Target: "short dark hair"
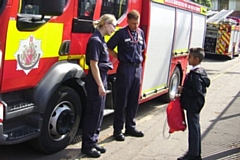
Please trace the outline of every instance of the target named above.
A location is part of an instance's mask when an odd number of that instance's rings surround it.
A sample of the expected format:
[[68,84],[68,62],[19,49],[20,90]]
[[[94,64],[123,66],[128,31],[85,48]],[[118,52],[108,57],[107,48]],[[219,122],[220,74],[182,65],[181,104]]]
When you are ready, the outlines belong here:
[[127,14],[127,18],[130,19],[138,20],[140,16],[140,13],[136,10],[132,10]]
[[203,62],[202,61],[205,56],[204,49],[202,48],[190,48],[190,54],[192,54],[194,58],[199,58],[199,62]]

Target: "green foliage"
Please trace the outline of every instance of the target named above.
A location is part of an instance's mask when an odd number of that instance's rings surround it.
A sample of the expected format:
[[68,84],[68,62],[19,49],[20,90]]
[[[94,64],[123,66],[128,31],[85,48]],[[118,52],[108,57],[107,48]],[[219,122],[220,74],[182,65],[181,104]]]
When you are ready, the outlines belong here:
[[192,1],[200,4],[211,8],[211,0],[192,0]]

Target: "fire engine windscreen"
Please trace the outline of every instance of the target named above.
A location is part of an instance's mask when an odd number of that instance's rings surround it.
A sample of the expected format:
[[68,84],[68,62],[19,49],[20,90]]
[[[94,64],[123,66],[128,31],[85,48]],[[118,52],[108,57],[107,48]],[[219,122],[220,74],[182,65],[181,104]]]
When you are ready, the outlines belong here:
[[83,19],[89,19],[89,20],[93,18],[94,10],[95,10],[96,0],[78,0],[78,18]]
[[7,3],[7,0],[0,0],[0,15],[1,15]]
[[[40,3],[43,1],[39,0],[22,0],[21,4],[20,13],[24,14],[28,14],[39,15],[40,13],[39,11]],[[68,0],[64,0],[65,5],[67,4]]]
[[[102,0],[101,12],[100,15],[107,14],[113,14],[117,20],[118,19],[127,11],[127,8],[128,0]],[[96,4],[96,0],[78,0],[78,17],[79,19],[83,19],[92,20],[93,18],[95,8]]]
[[41,0],[22,0],[21,8],[20,13],[27,14],[31,14],[38,15],[39,13],[39,1]]

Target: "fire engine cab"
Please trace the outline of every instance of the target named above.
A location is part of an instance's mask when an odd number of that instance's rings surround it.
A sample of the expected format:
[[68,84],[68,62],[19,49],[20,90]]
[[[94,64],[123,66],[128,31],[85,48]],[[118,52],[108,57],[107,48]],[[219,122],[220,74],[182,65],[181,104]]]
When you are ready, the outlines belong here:
[[[127,25],[126,15],[130,10],[135,9],[141,13],[140,27],[145,32],[147,48],[144,53],[142,85],[139,97],[139,104],[163,95],[166,102],[174,98],[177,91],[177,86],[183,82],[187,69],[187,54],[190,47],[203,47],[204,36],[206,27],[206,8],[186,0],[50,0],[0,0],[0,6],[0,120],[0,145],[9,145],[29,141],[32,146],[44,153],[52,153],[63,149],[72,142],[81,125],[81,121],[84,111],[86,100],[86,94],[84,84],[84,78],[88,71],[88,67],[85,62],[85,53],[87,41],[94,31],[92,23],[106,13],[114,14],[118,22],[118,29]],[[108,86],[111,91],[107,96],[107,100],[105,114],[113,113],[114,109],[115,76],[118,60],[110,56],[110,58],[114,66],[113,70],[109,71]]]

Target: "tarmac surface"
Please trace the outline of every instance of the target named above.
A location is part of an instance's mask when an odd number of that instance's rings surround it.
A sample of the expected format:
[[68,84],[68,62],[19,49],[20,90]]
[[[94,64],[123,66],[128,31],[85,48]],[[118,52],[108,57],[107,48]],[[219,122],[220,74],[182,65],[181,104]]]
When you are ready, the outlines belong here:
[[[202,65],[206,70],[211,80],[211,85],[207,92],[205,105],[200,115],[200,119],[202,138],[202,156],[203,160],[240,160],[240,57],[237,57],[231,60],[225,60],[213,58],[211,59],[205,58]],[[109,115],[105,117],[100,134],[99,144],[104,146],[108,151],[96,160],[175,160],[187,151],[188,130],[175,132],[169,136],[167,126],[164,127],[166,118],[166,109],[167,103],[160,102],[159,97],[148,102],[141,104],[136,119],[137,125],[137,129],[143,131],[146,135],[142,138],[126,137],[124,142],[115,141],[112,136],[113,130],[112,124],[113,120],[113,115]],[[0,160],[84,160],[92,160],[81,153],[81,142],[69,146],[65,149],[54,154],[49,155],[45,155],[38,152],[25,143],[7,146],[0,146]]]
[[[240,160],[240,58],[236,57],[235,59],[229,61],[221,60],[216,61],[207,58],[202,65],[206,70],[211,80],[211,85],[208,89],[206,97],[206,103],[200,115],[200,119],[202,138],[202,158],[205,160]],[[141,104],[139,110],[137,120],[137,129],[142,130],[146,135],[142,138],[126,137],[124,142],[118,142],[113,139],[112,134],[113,130],[111,125],[106,125],[109,127],[102,130],[100,134],[100,144],[104,146],[107,150],[106,154],[102,154],[99,160],[113,160],[117,159],[124,160],[173,160],[183,155],[187,151],[187,147],[188,130],[181,132],[181,131],[172,133],[168,139],[168,129],[165,125],[166,114],[165,111],[167,104],[159,105],[158,98],[152,101],[151,107],[149,104]],[[84,159],[82,160],[92,159],[86,157],[82,154],[74,159]],[[144,110],[145,114],[141,112],[143,107],[150,107],[149,113]]]

